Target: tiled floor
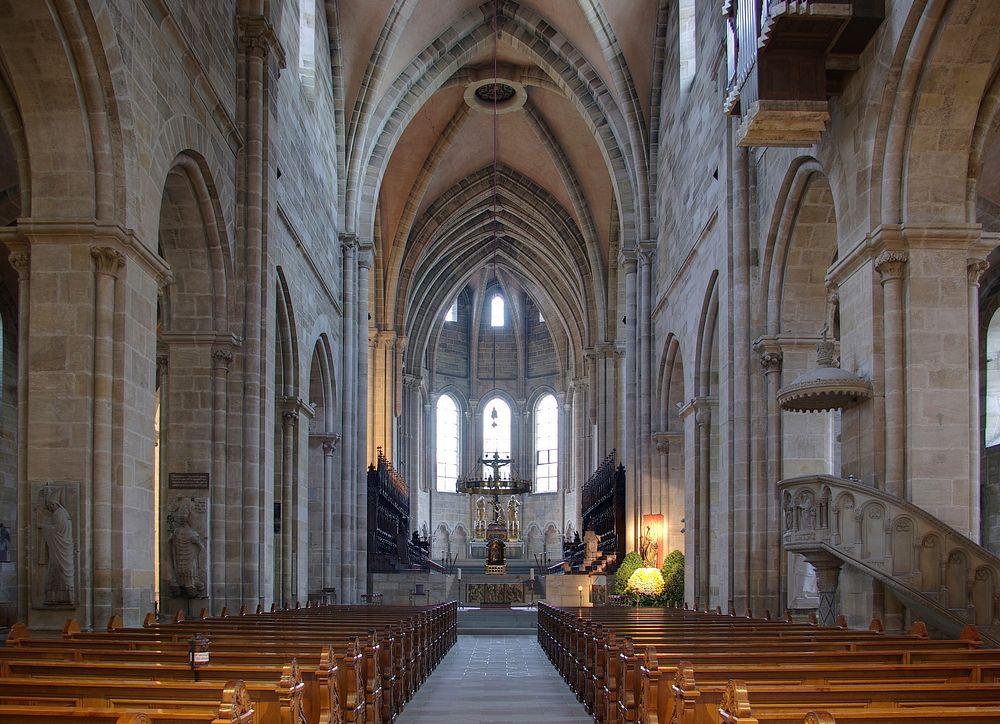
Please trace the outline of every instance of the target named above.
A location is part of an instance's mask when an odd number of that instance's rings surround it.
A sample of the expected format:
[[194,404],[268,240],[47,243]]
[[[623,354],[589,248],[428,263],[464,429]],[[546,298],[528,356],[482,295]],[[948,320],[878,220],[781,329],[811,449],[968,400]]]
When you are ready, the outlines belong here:
[[582,724],[593,721],[542,652],[534,636],[506,636],[502,637],[463,635],[396,720],[396,724],[415,724],[445,722],[468,724]]

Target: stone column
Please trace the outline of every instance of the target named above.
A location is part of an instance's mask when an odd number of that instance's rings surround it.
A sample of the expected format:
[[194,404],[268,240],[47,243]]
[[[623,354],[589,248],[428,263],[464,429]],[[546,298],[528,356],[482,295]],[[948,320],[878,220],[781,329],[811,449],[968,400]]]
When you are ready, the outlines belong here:
[[832,627],[836,625],[836,590],[843,561],[836,557],[823,551],[809,551],[802,554],[806,559],[816,570],[816,580],[819,593],[819,608],[817,612],[818,625],[825,627]]
[[970,480],[968,502],[968,535],[975,542],[980,542],[980,527],[981,449],[982,443],[980,395],[980,367],[979,352],[980,348],[979,325],[979,280],[990,264],[984,259],[970,259],[967,264],[968,278],[969,370],[969,472]]
[[330,588],[339,586],[334,562],[339,559],[339,541],[334,537],[335,525],[334,506],[339,503],[335,494],[334,486],[335,468],[335,450],[340,437],[335,434],[330,434],[322,440],[323,462],[323,538],[324,542],[323,559],[323,588]]
[[358,543],[356,562],[356,575],[358,590],[368,591],[367,572],[367,466],[370,460],[360,459],[360,451],[366,450],[367,433],[368,429],[367,420],[369,386],[368,375],[369,301],[369,273],[374,260],[374,251],[370,241],[359,246],[358,258],[357,309],[358,358],[357,363],[357,391],[358,437],[355,449],[359,451],[355,464],[354,477],[356,486],[355,539]]
[[210,510],[210,539],[209,543],[211,567],[209,580],[212,603],[218,606],[228,605],[226,578],[226,546],[227,488],[227,389],[229,368],[233,360],[232,351],[222,348],[212,349],[213,377],[211,501]]
[[111,246],[91,248],[96,273],[93,393],[93,437],[92,542],[93,560],[92,603],[95,622],[107,621],[114,611],[113,593],[112,520],[113,452],[112,448],[113,370],[115,292],[116,280],[125,263],[125,256]]
[[902,498],[909,497],[905,485],[905,383],[904,320],[904,277],[909,255],[904,251],[885,250],[876,258],[874,268],[880,273],[883,292],[884,385],[885,395],[885,489],[889,494]]
[[732,373],[733,377],[733,395],[731,403],[732,443],[731,477],[733,488],[731,499],[733,522],[733,536],[731,540],[733,566],[732,577],[735,610],[742,611],[750,607],[752,581],[756,574],[753,564],[754,546],[751,536],[753,528],[751,518],[755,503],[750,491],[750,399],[751,344],[750,339],[750,236],[748,180],[749,170],[748,149],[738,147],[733,150],[732,201],[732,257],[731,320],[733,347]]
[[784,609],[781,593],[782,552],[779,538],[781,506],[776,490],[777,482],[782,479],[781,411],[777,401],[777,394],[781,386],[782,350],[775,339],[766,337],[756,340],[754,350],[758,353],[765,384],[766,415],[765,476],[761,486],[764,497],[754,504],[766,507],[766,523],[761,531],[756,531],[754,549],[760,551],[757,557],[761,566],[762,575],[756,577],[763,579],[759,590],[764,607],[776,613]]
[[355,602],[355,539],[357,530],[354,524],[355,500],[355,454],[357,439],[356,397],[357,389],[356,383],[357,367],[355,349],[358,341],[355,299],[357,272],[355,253],[355,236],[342,233],[343,311],[342,406],[341,477],[340,523],[341,547],[341,580],[339,585],[340,601],[344,603]]
[[279,563],[281,575],[280,584],[281,604],[294,598],[293,553],[293,539],[294,503],[296,483],[295,478],[295,440],[298,422],[298,411],[287,410],[281,413],[282,420],[281,477],[280,491],[276,496],[280,498],[281,508],[281,533],[280,537],[281,549],[275,553]]
[[264,271],[265,267],[267,146],[267,91],[269,83],[268,61],[273,52],[280,66],[284,67],[284,55],[268,19],[261,14],[240,16],[236,19],[245,99],[240,99],[243,112],[241,128],[244,134],[242,217],[244,256],[245,309],[243,426],[242,577],[244,602],[265,601],[260,584],[260,573],[267,565],[261,540],[262,471],[263,457],[260,446],[261,426],[265,408],[261,382],[263,342]]
[[637,532],[643,513],[656,512],[652,501],[653,493],[652,458],[651,452],[652,386],[651,363],[653,353],[652,346],[651,312],[653,291],[652,286],[652,275],[656,251],[656,241],[645,241],[640,244],[638,257],[639,269],[638,351],[639,397],[637,408],[638,420],[637,443],[638,470],[636,475],[637,489],[639,493],[639,515],[636,520]]
[[18,560],[17,569],[17,606],[19,621],[26,621],[29,602],[27,567],[18,559],[28,551],[28,528],[30,492],[27,481],[27,454],[29,397],[28,368],[30,305],[30,252],[27,244],[21,244],[9,255],[9,260],[18,275],[18,335],[17,374],[18,399],[17,418],[17,456],[18,524],[15,530]]
[[624,323],[625,349],[625,382],[624,398],[618,398],[619,407],[624,400],[624,437],[621,458],[626,468],[626,551],[638,550],[637,534],[641,508],[640,491],[638,483],[639,464],[638,443],[638,361],[637,356],[638,348],[637,259],[634,251],[621,251],[618,262],[625,276],[625,319]]
[[685,495],[685,556],[687,568],[692,574],[690,584],[685,580],[685,599],[693,602],[695,608],[702,609],[708,605],[709,582],[708,493],[710,470],[710,438],[711,410],[708,398],[693,398],[678,411],[685,425],[686,450],[690,464],[686,466]]

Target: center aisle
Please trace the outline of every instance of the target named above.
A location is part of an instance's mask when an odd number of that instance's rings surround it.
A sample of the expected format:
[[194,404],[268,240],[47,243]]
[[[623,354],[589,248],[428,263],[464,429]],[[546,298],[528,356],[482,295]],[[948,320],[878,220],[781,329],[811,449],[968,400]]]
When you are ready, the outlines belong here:
[[437,724],[441,722],[477,724],[517,723],[582,724],[593,721],[543,653],[535,636],[502,636],[462,635],[443,660],[397,718],[396,724]]

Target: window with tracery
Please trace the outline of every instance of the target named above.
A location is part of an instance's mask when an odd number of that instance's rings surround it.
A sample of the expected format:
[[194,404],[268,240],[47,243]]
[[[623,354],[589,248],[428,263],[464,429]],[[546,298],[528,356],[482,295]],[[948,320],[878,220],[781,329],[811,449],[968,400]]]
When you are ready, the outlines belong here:
[[436,407],[436,490],[443,492],[455,492],[457,483],[459,463],[459,409],[455,400],[449,395],[445,394],[439,397]]
[[[483,458],[492,457],[495,452],[502,459],[511,457],[511,407],[501,398],[495,397],[488,401],[483,410]],[[500,469],[500,479],[509,479],[511,467],[507,466]],[[483,475],[485,479],[493,474],[492,468],[483,466]]]
[[534,493],[554,492],[557,490],[558,458],[558,404],[554,395],[548,394],[541,398],[536,405],[534,415],[535,464]]
[[490,311],[490,323],[492,327],[503,327],[505,324],[505,306],[503,297],[498,294],[492,297]]
[[1000,309],[992,315],[988,328],[986,338],[986,380],[985,411],[985,445],[989,447],[1000,444]]

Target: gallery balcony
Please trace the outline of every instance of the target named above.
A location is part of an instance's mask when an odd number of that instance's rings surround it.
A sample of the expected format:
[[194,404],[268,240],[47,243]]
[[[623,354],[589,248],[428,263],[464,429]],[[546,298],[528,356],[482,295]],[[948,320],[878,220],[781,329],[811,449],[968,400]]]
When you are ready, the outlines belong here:
[[847,76],[859,66],[859,57],[884,19],[884,0],[755,0],[726,0],[723,5],[728,27],[729,84],[725,104],[726,113],[741,118],[736,140],[740,146],[809,147],[819,140],[829,119],[829,98],[840,93]]

